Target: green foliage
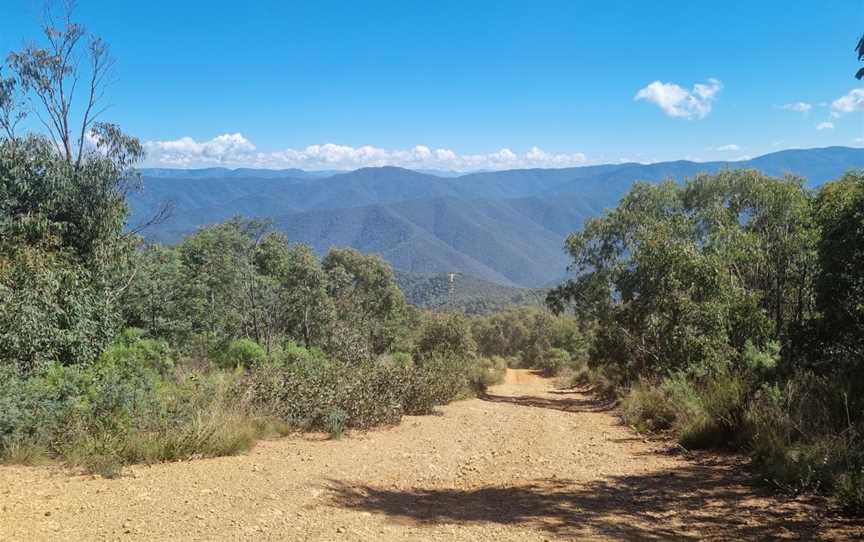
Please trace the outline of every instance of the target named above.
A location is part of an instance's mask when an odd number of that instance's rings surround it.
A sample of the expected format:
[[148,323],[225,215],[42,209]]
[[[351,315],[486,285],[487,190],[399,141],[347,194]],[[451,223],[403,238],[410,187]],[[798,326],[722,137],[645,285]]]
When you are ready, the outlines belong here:
[[815,204],[815,215],[822,232],[818,245],[819,273],[816,282],[816,305],[822,317],[815,324],[818,336],[811,357],[818,365],[834,365],[841,363],[847,366],[856,366],[864,372],[864,292],[864,173],[854,172],[848,174],[838,181],[826,184],[820,191]]
[[452,277],[447,273],[432,275],[395,271],[395,279],[407,302],[420,308],[439,312],[458,311],[470,315],[489,315],[514,306],[541,306],[546,290],[505,286],[459,273]]
[[136,253],[134,260],[137,271],[133,281],[124,293],[122,300],[123,317],[127,325],[145,329],[155,336],[170,339],[175,343],[190,337],[193,327],[192,319],[184,316],[191,312],[191,304],[187,292],[187,283],[188,271],[183,264],[178,250],[157,246],[146,246]]
[[779,343],[772,341],[766,344],[765,349],[760,349],[754,346],[752,342],[746,341],[741,360],[741,365],[744,370],[754,375],[759,379],[765,379],[775,371],[781,360]]
[[5,242],[0,241],[0,364],[11,364],[23,373],[31,373],[41,366],[55,361],[65,364],[90,363],[113,338],[118,323],[114,309],[106,300],[101,289],[96,286],[89,271],[73,261],[71,257],[51,247],[12,246],[4,249]]
[[520,366],[542,369],[543,357],[551,347],[566,351],[571,359],[586,359],[591,332],[581,321],[566,315],[554,315],[548,312],[531,308],[512,308],[507,310],[484,317],[476,317],[472,319],[472,331],[477,343],[478,353],[483,356],[501,356],[518,358]]
[[685,448],[730,447],[749,450],[762,477],[790,491],[814,489],[833,494],[848,510],[861,510],[864,403],[859,392],[864,381],[864,356],[864,280],[864,177],[854,172],[812,194],[796,178],[776,179],[745,171],[727,171],[714,176],[700,176],[684,184],[636,185],[614,210],[567,238],[576,276],[547,297],[550,307],[561,312],[570,306],[596,326],[590,350],[590,369],[579,370],[575,378],[587,381],[597,369],[612,375],[619,386],[630,386],[621,403],[624,420],[640,430],[671,430]]
[[462,359],[472,358],[476,353],[477,346],[472,334],[469,322],[464,316],[455,313],[447,315],[434,315],[425,321],[416,344],[416,353],[421,356],[437,355]]
[[499,356],[494,356],[490,358],[481,357],[477,359],[469,376],[470,386],[475,393],[481,395],[487,391],[488,387],[493,385],[503,383],[508,365],[508,360]]
[[227,344],[224,349],[217,357],[221,366],[225,368],[242,367],[249,368],[261,365],[267,358],[267,354],[261,346],[251,339],[234,339]]
[[742,434],[743,418],[749,396],[749,381],[738,373],[722,372],[696,384],[689,383],[681,378],[671,381],[667,388],[673,403],[684,405],[677,416],[676,427],[682,447],[692,449],[717,448],[733,448],[742,443],[745,436]]
[[348,417],[348,414],[339,408],[334,408],[326,413],[324,420],[324,427],[326,431],[332,439],[339,439],[343,435]]
[[314,347],[307,348],[300,345],[288,338],[281,346],[281,349],[275,353],[275,357],[283,364],[308,363],[317,361],[322,362],[326,361],[326,356],[324,352],[318,348]]
[[414,367],[409,372],[409,379],[403,401],[405,413],[415,415],[431,414],[435,406],[446,404],[471,391],[468,390],[471,366],[471,361],[444,354],[433,354],[426,356]]
[[0,239],[21,239],[32,246],[48,239],[55,239],[57,248],[68,249],[74,259],[96,274],[106,273],[110,276],[109,266],[123,257],[129,246],[124,240],[123,231],[128,211],[125,195],[134,179],[128,162],[140,148],[136,141],[128,141],[129,149],[117,148],[117,153],[104,155],[96,152],[89,154],[79,163],[71,163],[58,155],[52,142],[46,138],[33,136],[23,139],[0,139]]
[[338,316],[344,325],[363,333],[371,353],[376,355],[390,350],[397,341],[401,323],[405,318],[407,309],[404,296],[395,283],[392,268],[378,256],[362,254],[352,248],[332,249],[323,260],[322,266],[328,277],[328,291],[335,304]]
[[864,464],[864,403],[858,391],[863,382],[855,377],[837,378],[820,376],[808,371],[799,371],[780,385],[766,385],[759,390],[746,413],[746,418],[752,451],[756,464],[765,477],[782,488],[794,492],[811,489],[816,489],[835,494],[843,505],[853,511],[861,511],[860,474]]
[[57,457],[70,464],[106,476],[115,476],[123,464],[164,461],[204,456],[226,455],[250,448],[257,439],[273,432],[277,426],[248,412],[229,393],[233,385],[222,375],[194,375],[174,377],[163,372],[171,364],[157,360],[157,355],[165,351],[164,345],[148,339],[133,339],[135,333],[126,333],[123,339],[110,348],[95,362],[86,367],[49,364],[27,378],[7,371],[0,379],[0,458],[9,461],[33,460],[43,457]]
[[396,424],[402,417],[402,396],[406,375],[404,369],[370,362],[355,365],[326,361],[299,362],[283,367],[272,367],[250,375],[247,392],[254,404],[268,410],[293,427],[304,430],[331,430],[329,419],[337,409],[344,414],[343,427],[364,429],[380,425]]
[[549,294],[551,307],[562,310],[568,304],[597,320],[597,338],[590,353],[594,362],[616,364],[626,369],[629,378],[681,370],[702,376],[739,358],[748,340],[759,347],[772,339],[787,344],[793,331],[803,326],[813,291],[808,279],[815,257],[816,230],[810,217],[810,197],[798,179],[772,179],[751,171],[727,171],[715,176],[699,176],[682,186],[669,182],[657,186],[637,184],[614,211],[587,224],[583,232],[569,236],[568,243],[577,277]]
[[411,332],[408,324],[413,316],[393,280],[392,270],[379,258],[363,255],[348,249],[334,249],[321,263],[308,246],[290,244],[282,234],[273,232],[267,223],[236,218],[223,224],[203,228],[174,248],[150,247],[138,253],[136,261],[140,270],[124,295],[124,313],[129,325],[144,327],[154,336],[167,338],[189,353],[206,357],[211,349],[239,337],[247,337],[262,346],[269,357],[275,358],[281,343],[287,339],[307,348],[319,348],[331,356],[349,363],[367,362],[377,355],[404,346]]
[[167,376],[174,368],[173,354],[168,344],[164,341],[145,338],[143,329],[129,328],[123,332],[115,343],[104,351],[100,358],[101,363],[111,365],[119,365],[136,366],[155,371],[162,376]]
[[92,362],[111,340],[119,327],[117,299],[131,273],[128,263],[134,239],[123,232],[128,211],[125,196],[135,180],[130,167],[141,154],[140,144],[110,125],[98,125],[93,128],[99,133],[105,146],[97,151],[84,153],[74,162],[59,155],[53,143],[44,137],[0,139],[0,359],[25,372],[36,371],[41,364],[57,361],[67,364]]
[[560,348],[548,348],[545,352],[540,355],[534,366],[543,372],[547,376],[556,376],[571,364],[572,360],[569,352]]
[[741,443],[743,438],[744,416],[749,398],[749,381],[740,374],[722,373],[707,377],[698,382],[688,379],[683,373],[666,379],[656,386],[644,381],[631,388],[621,401],[622,416],[629,425],[640,431],[650,431],[673,430],[682,446],[688,449],[731,447]]
[[668,394],[660,387],[651,385],[647,383],[639,383],[631,389],[622,399],[620,406],[621,416],[626,424],[641,432],[670,430],[676,420],[677,412],[676,406],[671,400]]

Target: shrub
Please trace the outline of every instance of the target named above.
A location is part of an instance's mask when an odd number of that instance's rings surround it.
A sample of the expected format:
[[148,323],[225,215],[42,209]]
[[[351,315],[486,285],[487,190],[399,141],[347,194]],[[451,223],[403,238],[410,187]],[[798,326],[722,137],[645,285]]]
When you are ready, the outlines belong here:
[[298,344],[293,340],[290,339],[282,343],[280,351],[274,356],[274,360],[284,365],[291,364],[317,361],[322,362],[326,360],[326,356],[321,349],[314,347],[308,348]]
[[238,367],[254,367],[260,365],[267,359],[267,355],[263,348],[253,340],[244,338],[230,341],[219,355],[218,358],[220,366],[227,368]]
[[225,455],[248,449],[259,438],[279,431],[279,427],[268,419],[252,414],[228,394],[232,386],[230,374],[218,373],[208,376],[197,374],[177,379],[164,377],[157,370],[142,363],[137,342],[131,346],[117,344],[104,353],[97,362],[87,367],[72,367],[55,364],[46,366],[29,378],[14,376],[0,379],[0,456],[4,461],[31,462],[51,457],[105,476],[115,476],[125,464]]
[[424,358],[409,372],[410,376],[404,399],[404,405],[406,414],[420,415],[432,413],[434,406],[446,404],[465,394],[469,389],[470,368],[469,363],[461,359],[443,355],[437,355]]
[[639,432],[658,431],[671,429],[676,420],[677,413],[676,407],[670,400],[669,396],[659,387],[644,382],[633,387],[623,398],[621,404],[621,414],[624,421]]
[[403,395],[407,385],[408,374],[404,368],[381,363],[367,362],[355,366],[329,361],[307,361],[284,367],[265,368],[249,376],[244,392],[256,406],[267,409],[294,428],[304,430],[329,430],[331,424],[328,420],[336,409],[344,414],[343,426],[353,428],[365,428],[396,423],[401,419]]
[[776,342],[769,342],[765,349],[760,349],[754,346],[752,342],[748,340],[745,344],[744,351],[742,355],[742,363],[746,371],[762,380],[763,380],[775,370],[780,360],[780,345]]
[[407,352],[394,352],[389,355],[389,360],[393,363],[405,367],[410,366],[413,362],[413,358],[411,354]]
[[685,375],[680,373],[663,381],[659,386],[644,381],[631,388],[621,402],[621,411],[624,421],[639,431],[673,430],[682,446],[693,449],[730,446],[744,441],[744,419],[749,393],[748,381],[738,373],[722,372],[695,383]]
[[856,386],[855,378],[848,377],[821,377],[808,372],[798,372],[787,380],[783,386],[764,386],[756,394],[746,413],[746,421],[754,463],[763,478],[788,491],[818,490],[834,495],[843,507],[852,512],[862,512],[864,449],[860,404],[855,403],[851,392]]
[[144,338],[143,330],[131,328],[124,331],[118,340],[102,353],[100,359],[103,364],[110,364],[138,365],[155,371],[164,376],[174,369],[174,362],[170,348],[167,343],[163,341]]
[[681,374],[664,382],[663,387],[671,402],[676,406],[675,427],[680,443],[686,448],[696,449],[716,447],[727,447],[739,443],[743,438],[743,418],[749,394],[749,385],[746,378],[738,373],[722,371],[695,384]]
[[425,322],[421,330],[419,339],[417,340],[416,351],[419,356],[436,355],[450,356],[463,359],[475,356],[477,346],[472,334],[469,322],[464,316],[457,314],[442,316],[435,316]]
[[571,364],[571,358],[570,353],[565,350],[558,348],[548,348],[543,354],[539,356],[535,364],[536,368],[542,371],[545,376],[556,376],[569,365]]
[[502,383],[505,377],[508,364],[508,360],[499,356],[493,356],[488,358],[485,357],[477,359],[473,365],[470,377],[470,388],[477,394],[482,394],[486,392],[489,386]]
[[579,386],[589,386],[592,393],[604,399],[611,400],[618,398],[620,388],[624,389],[620,376],[609,376],[614,373],[611,367],[590,367],[586,361],[576,361],[562,371],[559,377],[560,386],[564,388],[573,388]]
[[[23,243],[8,250],[5,245],[10,239],[0,234],[0,365],[11,364],[20,372],[27,374],[35,372],[43,365],[58,361],[67,365],[91,363],[111,341],[118,322],[116,311],[109,303],[90,272],[82,265],[61,251]],[[8,216],[4,216],[4,224],[8,227]]]
[[848,512],[852,514],[860,514],[864,513],[864,467],[860,467],[856,469],[842,474],[838,478],[835,495],[843,508]]
[[339,439],[344,432],[348,415],[346,412],[338,408],[334,408],[326,413],[324,420],[325,428],[331,439]]
[[339,393],[336,398],[336,406],[346,412],[346,426],[354,428],[365,429],[383,425],[392,425],[399,422],[403,413],[403,396],[408,375],[404,369],[373,362],[369,362],[351,370],[340,370],[341,379]]

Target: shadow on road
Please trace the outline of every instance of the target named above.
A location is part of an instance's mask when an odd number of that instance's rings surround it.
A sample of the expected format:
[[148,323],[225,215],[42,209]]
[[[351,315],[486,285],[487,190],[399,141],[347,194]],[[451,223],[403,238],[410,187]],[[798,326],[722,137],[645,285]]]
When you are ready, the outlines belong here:
[[582,395],[574,391],[553,391],[548,393],[555,395],[556,398],[525,395],[521,396],[511,396],[488,394],[479,397],[484,401],[513,404],[523,406],[551,409],[568,412],[605,412],[614,409],[614,402]]
[[691,467],[636,476],[615,477],[582,484],[556,479],[540,480],[530,484],[510,487],[486,487],[475,489],[425,489],[395,490],[362,485],[351,486],[331,480],[330,487],[335,505],[344,508],[385,514],[394,520],[419,524],[458,523],[522,524],[561,536],[583,537],[591,534],[621,540],[773,540],[784,536],[807,540],[823,540],[819,524],[809,518],[813,506],[793,503],[767,505],[758,499],[758,490],[741,484],[730,469],[695,465]]

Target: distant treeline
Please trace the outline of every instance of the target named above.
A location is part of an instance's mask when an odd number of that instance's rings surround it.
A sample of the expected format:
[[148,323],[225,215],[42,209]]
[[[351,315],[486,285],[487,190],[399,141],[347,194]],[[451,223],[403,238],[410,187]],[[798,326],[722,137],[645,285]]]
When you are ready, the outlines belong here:
[[542,307],[548,290],[506,286],[486,281],[461,273],[423,274],[402,272],[397,270],[395,274],[396,281],[409,303],[424,309],[443,311],[461,311],[470,315],[490,314],[510,307],[521,306]]

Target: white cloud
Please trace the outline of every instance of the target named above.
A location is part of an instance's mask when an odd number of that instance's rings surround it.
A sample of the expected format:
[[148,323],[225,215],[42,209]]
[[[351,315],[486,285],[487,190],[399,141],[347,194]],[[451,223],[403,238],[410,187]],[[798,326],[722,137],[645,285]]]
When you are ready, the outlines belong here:
[[831,105],[832,111],[833,109],[832,115],[836,117],[841,114],[850,113],[857,111],[864,111],[864,88],[857,88],[851,90],[849,93],[833,101]]
[[857,137],[852,140],[853,145],[864,146],[864,137]]
[[793,103],[785,104],[779,107],[784,110],[792,111],[796,112],[805,113],[809,112],[812,108],[811,104],[804,102],[795,102]]
[[301,149],[287,149],[269,152],[258,151],[255,145],[240,133],[222,135],[207,141],[199,142],[189,137],[166,141],[149,141],[144,144],[148,154],[145,164],[157,167],[200,167],[213,166],[238,167],[324,169],[354,169],[364,167],[395,166],[419,169],[443,169],[461,171],[484,169],[502,169],[544,167],[570,167],[584,164],[587,160],[583,153],[554,153],[545,151],[535,146],[521,155],[508,148],[485,154],[459,154],[450,149],[442,148],[433,149],[422,144],[409,149],[385,149],[367,145],[359,147],[331,144],[311,145]]
[[655,81],[638,91],[634,99],[647,101],[655,104],[661,108],[668,116],[673,117],[691,119],[701,119],[708,115],[712,109],[714,101],[722,88],[722,84],[719,80],[711,78],[706,84],[696,83],[691,91],[673,83],[664,83],[660,81]]
[[822,130],[827,130],[834,129],[834,126],[835,127],[833,122],[829,122],[825,121],[827,122],[822,122],[816,125],[816,129],[821,131]]
[[742,149],[736,144],[728,144],[716,148],[715,150],[717,151],[730,152],[739,151]]
[[255,146],[240,133],[224,134],[205,142],[198,142],[190,137],[185,137],[171,141],[149,141],[145,143],[145,147],[149,154],[155,156],[166,164],[182,167],[200,163],[215,164],[230,163],[240,157],[246,156],[256,150]]

